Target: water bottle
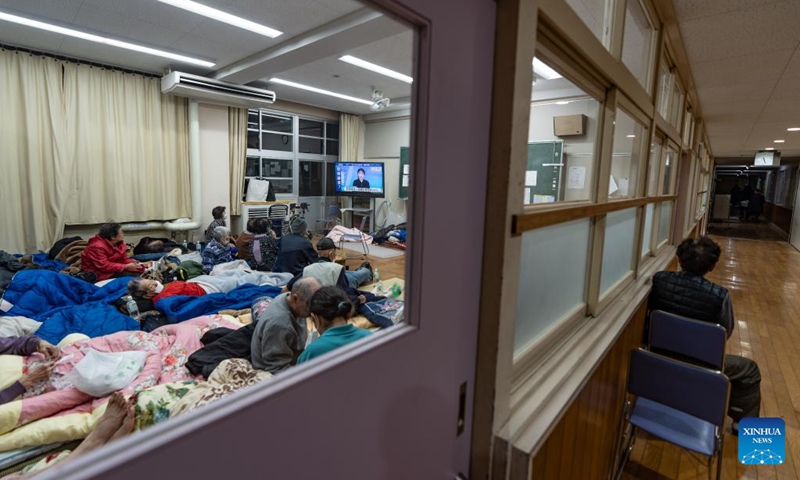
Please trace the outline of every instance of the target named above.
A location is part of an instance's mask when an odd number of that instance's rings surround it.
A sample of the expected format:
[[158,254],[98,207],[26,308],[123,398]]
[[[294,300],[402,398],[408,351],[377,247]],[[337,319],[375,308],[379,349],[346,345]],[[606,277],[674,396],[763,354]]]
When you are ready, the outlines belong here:
[[186,239],[184,238],[182,245],[183,249],[183,253],[187,253],[188,251],[188,243]]
[[123,297],[126,302],[126,308],[128,312],[129,316],[133,318],[138,321],[140,316],[140,311],[139,313],[138,305],[134,299],[130,295]]
[[379,270],[377,268],[373,270],[373,282],[379,282],[380,280]]

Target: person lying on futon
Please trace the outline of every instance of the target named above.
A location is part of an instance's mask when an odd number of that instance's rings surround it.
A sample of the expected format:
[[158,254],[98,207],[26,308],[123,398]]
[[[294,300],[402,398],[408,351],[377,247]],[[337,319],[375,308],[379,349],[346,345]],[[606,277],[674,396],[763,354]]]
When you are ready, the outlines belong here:
[[94,273],[97,277],[97,282],[111,278],[126,276],[137,276],[145,270],[146,264],[140,263],[131,258],[127,257],[123,231],[119,223],[108,223],[101,226],[98,233],[89,240],[87,246],[81,254],[81,270]]
[[24,336],[20,337],[8,337],[0,338],[0,354],[27,356],[37,352],[42,353],[48,362],[34,366],[29,370],[16,382],[0,391],[0,404],[8,403],[24,393],[37,383],[48,378],[52,372],[56,362],[61,358],[61,353],[59,348],[35,336]]

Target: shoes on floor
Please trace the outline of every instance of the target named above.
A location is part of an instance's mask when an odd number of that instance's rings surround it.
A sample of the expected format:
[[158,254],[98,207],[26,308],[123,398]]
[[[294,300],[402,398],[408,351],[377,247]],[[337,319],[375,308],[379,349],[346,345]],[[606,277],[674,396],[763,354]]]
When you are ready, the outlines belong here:
[[365,261],[358,267],[361,268],[367,268],[370,272],[370,281],[372,280],[373,276],[373,270],[371,265],[369,262]]

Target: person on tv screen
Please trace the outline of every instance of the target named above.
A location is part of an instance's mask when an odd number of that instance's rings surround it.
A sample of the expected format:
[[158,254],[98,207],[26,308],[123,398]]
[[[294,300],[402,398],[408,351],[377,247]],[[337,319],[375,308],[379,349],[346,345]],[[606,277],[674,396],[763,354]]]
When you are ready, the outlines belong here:
[[363,168],[359,168],[357,172],[358,178],[357,180],[354,180],[352,186],[359,188],[370,188],[369,181],[364,179],[365,175],[365,171]]

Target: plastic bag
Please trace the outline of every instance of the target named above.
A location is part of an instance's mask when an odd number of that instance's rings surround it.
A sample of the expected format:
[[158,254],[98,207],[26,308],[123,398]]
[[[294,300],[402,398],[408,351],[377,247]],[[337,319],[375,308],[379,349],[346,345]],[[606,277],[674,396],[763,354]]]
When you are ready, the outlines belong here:
[[68,376],[68,380],[80,391],[94,397],[102,397],[124,388],[131,384],[142,371],[147,356],[146,352],[135,351],[119,352],[100,352],[90,349],[86,356],[78,362]]
[[253,178],[248,183],[245,202],[261,202],[266,201],[269,190],[269,181]]

